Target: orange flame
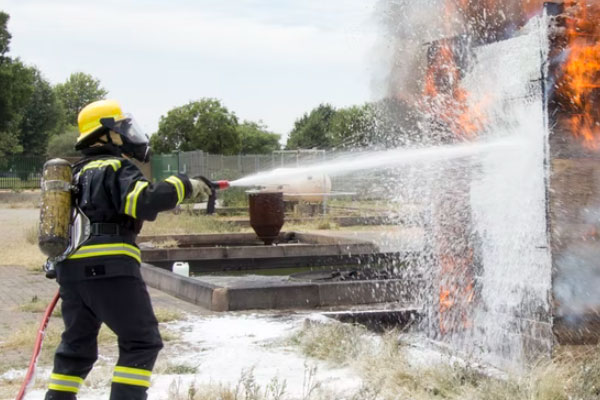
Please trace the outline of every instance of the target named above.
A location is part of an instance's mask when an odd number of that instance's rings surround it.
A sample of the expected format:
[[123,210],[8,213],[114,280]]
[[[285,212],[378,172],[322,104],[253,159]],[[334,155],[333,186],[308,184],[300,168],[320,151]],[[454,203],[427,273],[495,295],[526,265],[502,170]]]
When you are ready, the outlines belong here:
[[559,93],[566,97],[569,102],[566,106],[571,114],[564,124],[574,137],[581,141],[584,147],[591,150],[600,150],[600,90],[600,38],[600,1],[579,0],[566,2],[567,12],[566,36],[568,43],[567,49],[568,55],[563,68],[563,76],[558,83]]
[[469,305],[474,301],[475,293],[475,285],[471,270],[474,255],[472,249],[468,249],[467,254],[460,256],[446,254],[440,257],[442,278],[439,291],[439,325],[440,331],[443,335],[461,328],[468,329],[473,325],[470,318]]
[[487,119],[483,109],[487,100],[482,101],[473,105],[469,103],[469,94],[461,84],[460,69],[456,61],[452,41],[442,40],[432,57],[425,78],[425,84],[424,93],[428,110],[431,114],[436,116],[454,135],[457,139],[464,140],[474,139],[484,127]]

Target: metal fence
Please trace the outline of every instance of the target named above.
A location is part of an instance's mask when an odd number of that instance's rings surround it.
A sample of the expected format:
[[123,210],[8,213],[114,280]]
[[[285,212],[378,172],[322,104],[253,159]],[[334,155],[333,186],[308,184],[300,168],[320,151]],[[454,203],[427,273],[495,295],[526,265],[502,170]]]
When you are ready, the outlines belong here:
[[[152,178],[156,181],[164,179],[176,172],[184,173],[191,177],[201,175],[213,180],[235,180],[258,172],[267,171],[277,168],[295,168],[325,161],[338,157],[339,153],[321,150],[300,150],[296,151],[277,151],[267,155],[239,155],[229,156],[208,154],[201,151],[182,152],[165,155],[154,155],[152,161]],[[361,173],[332,177],[332,190],[336,192],[353,193],[361,194],[361,197],[370,197],[379,198],[386,195],[379,193],[382,187],[373,184],[372,173]],[[322,171],[327,174],[327,170]]]
[[[301,150],[297,151],[279,151],[266,155],[237,155],[229,156],[209,154],[201,151],[183,152],[161,155],[153,155],[150,167],[152,180],[158,181],[178,172],[186,173],[190,177],[201,175],[213,180],[222,179],[233,180],[259,172],[279,168],[295,168],[335,158],[338,154],[321,150]],[[45,158],[32,156],[12,156],[0,160],[0,189],[17,190],[39,188]],[[333,190],[347,192],[369,192],[369,176],[364,174],[332,178]]]
[[31,156],[10,156],[0,160],[0,189],[16,190],[31,189],[35,189],[39,188],[42,175],[43,166],[46,159],[45,157]]
[[161,180],[171,175],[175,172],[180,172],[192,176],[202,175],[210,179],[225,179],[232,180],[258,172],[270,170],[276,168],[288,168],[300,166],[326,159],[328,154],[324,151],[278,151],[268,155],[237,155],[229,156],[209,154],[201,151],[182,152],[164,155],[154,155],[152,161],[152,174],[153,180]]

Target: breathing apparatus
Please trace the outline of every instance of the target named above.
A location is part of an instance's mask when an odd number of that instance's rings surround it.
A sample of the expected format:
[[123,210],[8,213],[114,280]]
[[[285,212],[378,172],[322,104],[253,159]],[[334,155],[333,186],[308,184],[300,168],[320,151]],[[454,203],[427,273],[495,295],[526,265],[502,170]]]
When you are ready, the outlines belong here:
[[133,158],[143,163],[150,162],[151,152],[148,136],[144,134],[133,117],[127,116],[126,118],[117,121],[113,118],[104,118],[100,119],[101,125],[110,131],[117,133],[120,137],[122,143],[116,143],[110,134],[106,135],[106,142],[118,146],[122,153],[128,157]]
[[38,237],[38,246],[48,259],[44,266],[47,278],[56,278],[55,264],[65,259],[82,245],[90,236],[90,221],[74,202],[73,195],[77,189],[76,183],[79,175],[73,176],[72,165],[64,159],[51,159],[44,164],[42,181],[41,185],[42,191],[42,196]]

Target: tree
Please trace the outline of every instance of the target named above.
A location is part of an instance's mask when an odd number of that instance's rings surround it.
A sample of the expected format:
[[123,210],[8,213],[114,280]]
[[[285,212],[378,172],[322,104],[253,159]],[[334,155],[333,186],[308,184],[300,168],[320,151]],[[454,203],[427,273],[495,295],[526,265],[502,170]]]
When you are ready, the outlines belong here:
[[92,102],[103,99],[108,93],[104,88],[100,86],[100,81],[92,76],[82,72],[72,73],[65,83],[56,85],[55,90],[56,94],[64,106],[65,110],[66,124],[77,126],[77,116],[83,107]]
[[328,104],[322,104],[312,110],[309,114],[305,114],[295,122],[294,127],[290,134],[287,144],[287,149],[309,149],[314,148],[327,149],[331,148],[334,142],[331,130],[331,124],[336,112],[334,108]]
[[0,11],[0,64],[4,58],[5,54],[9,51],[9,47],[10,41],[12,37],[7,28],[8,21],[10,17],[7,13]]
[[332,141],[336,147],[366,147],[373,143],[376,128],[375,111],[372,105],[368,103],[362,106],[354,106],[337,110],[331,122]]
[[280,135],[272,133],[267,131],[264,125],[257,123],[248,121],[244,121],[244,123],[240,124],[237,128],[241,141],[241,154],[267,154],[280,149]]
[[41,155],[45,154],[49,134],[55,129],[62,114],[62,111],[54,93],[48,82],[44,80],[39,70],[34,67],[27,66],[18,59],[12,59],[5,55],[9,48],[11,36],[7,29],[8,14],[0,12],[0,158],[24,152],[28,155]]
[[34,90],[32,70],[24,65],[20,60],[13,60],[7,59],[0,66],[0,157],[4,157],[11,154],[18,154],[24,150],[20,142],[20,124],[23,118],[23,112],[29,101]]
[[241,146],[240,136],[237,128],[238,124],[237,117],[225,107],[217,99],[205,98],[170,110],[167,115],[161,117],[158,132],[151,137],[151,145],[159,153],[166,153],[174,151],[186,151],[201,150],[209,153],[230,155],[239,153]]
[[78,129],[75,127],[68,127],[67,130],[60,134],[52,136],[49,140],[47,151],[47,156],[51,158],[62,157],[69,157],[78,156],[79,152],[74,148],[78,135]]
[[33,91],[26,106],[23,111],[19,127],[20,133],[20,143],[25,152],[29,155],[45,155],[49,137],[54,133],[62,118],[63,110],[51,86],[41,75],[40,71],[34,68],[30,68],[33,82]]

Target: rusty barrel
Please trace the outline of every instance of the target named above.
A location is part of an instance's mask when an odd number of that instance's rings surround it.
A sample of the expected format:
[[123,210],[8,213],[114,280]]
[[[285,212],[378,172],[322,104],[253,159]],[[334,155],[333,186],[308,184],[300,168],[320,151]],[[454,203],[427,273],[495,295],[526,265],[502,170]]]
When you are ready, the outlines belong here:
[[256,234],[266,245],[270,245],[275,242],[284,223],[284,210],[283,193],[279,192],[253,192],[249,194],[249,205],[250,223]]

